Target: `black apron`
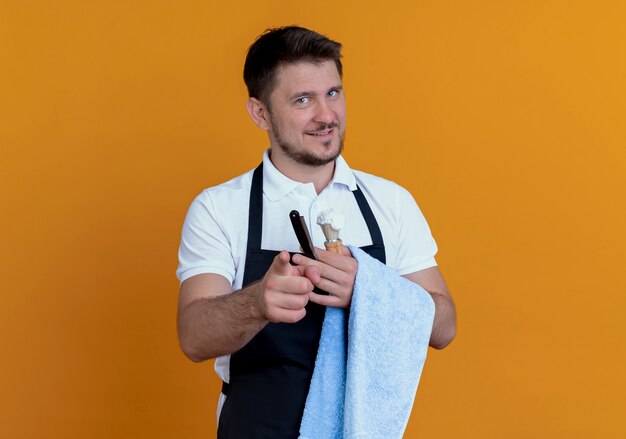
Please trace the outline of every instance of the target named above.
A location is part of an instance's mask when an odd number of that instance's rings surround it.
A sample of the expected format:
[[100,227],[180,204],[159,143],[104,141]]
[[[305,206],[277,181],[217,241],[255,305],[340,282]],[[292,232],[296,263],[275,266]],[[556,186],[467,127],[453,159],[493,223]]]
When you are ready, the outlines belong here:
[[[217,439],[294,439],[298,437],[301,420],[315,362],[324,315],[325,307],[311,302],[306,305],[306,316],[296,324],[280,323],[269,323],[244,347],[230,356],[230,383],[223,383],[222,392],[227,396],[221,411]],[[263,174],[262,164],[254,170],[250,198],[247,251],[244,270],[243,287],[262,278],[279,252],[261,249],[263,206]],[[372,244],[361,248],[370,255],[385,264],[385,251],[379,226],[363,193],[358,187],[353,193],[372,237]]]

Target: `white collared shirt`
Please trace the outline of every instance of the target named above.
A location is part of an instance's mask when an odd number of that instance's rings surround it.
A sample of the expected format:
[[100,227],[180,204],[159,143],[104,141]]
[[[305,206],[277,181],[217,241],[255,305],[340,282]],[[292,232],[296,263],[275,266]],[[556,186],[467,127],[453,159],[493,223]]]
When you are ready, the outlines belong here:
[[[382,233],[387,265],[395,269],[400,276],[434,266],[437,247],[426,221],[410,193],[392,181],[351,169],[341,156],[337,159],[333,179],[318,196],[312,183],[302,183],[291,180],[275,168],[266,150],[263,157],[263,211],[262,250],[276,250],[299,251],[299,245],[289,219],[289,213],[295,209],[305,218],[314,245],[323,249],[325,239],[321,229],[316,223],[318,213],[331,207],[346,216],[345,226],[339,235],[345,245],[365,246],[372,244],[369,231],[352,192],[359,184],[375,216]],[[191,204],[184,223],[179,251],[179,266],[176,274],[181,283],[192,276],[204,273],[222,274],[231,284],[234,292],[242,287],[247,241],[249,199],[253,170],[222,184],[205,190]],[[215,368],[222,381],[229,382],[229,355],[216,359]]]

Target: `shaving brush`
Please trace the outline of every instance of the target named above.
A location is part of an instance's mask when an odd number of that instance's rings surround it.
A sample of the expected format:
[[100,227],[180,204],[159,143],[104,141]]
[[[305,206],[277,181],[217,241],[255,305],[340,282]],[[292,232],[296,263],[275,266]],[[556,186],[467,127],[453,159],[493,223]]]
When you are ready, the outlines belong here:
[[345,216],[333,208],[322,211],[318,216],[317,223],[321,227],[326,240],[324,243],[326,250],[341,254],[342,254],[341,249],[342,242],[338,235],[345,224]]

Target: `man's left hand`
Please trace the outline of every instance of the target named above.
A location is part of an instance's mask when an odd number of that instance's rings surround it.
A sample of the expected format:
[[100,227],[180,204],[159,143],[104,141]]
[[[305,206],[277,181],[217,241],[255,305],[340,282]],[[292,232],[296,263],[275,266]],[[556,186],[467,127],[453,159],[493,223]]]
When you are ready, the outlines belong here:
[[347,247],[341,245],[342,255],[317,248],[315,248],[315,253],[318,260],[316,261],[299,254],[293,256],[292,261],[299,266],[313,266],[318,268],[320,272],[320,281],[314,284],[316,287],[329,293],[330,296],[313,293],[309,293],[309,300],[320,305],[342,308],[348,308],[351,302],[356,275],[358,264]]

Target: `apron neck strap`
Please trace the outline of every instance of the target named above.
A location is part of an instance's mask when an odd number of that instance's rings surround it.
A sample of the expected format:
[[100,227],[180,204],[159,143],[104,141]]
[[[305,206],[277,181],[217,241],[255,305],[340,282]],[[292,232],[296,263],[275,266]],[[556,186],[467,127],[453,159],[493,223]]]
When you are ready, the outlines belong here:
[[247,248],[250,250],[261,250],[263,207],[263,164],[261,163],[255,170],[253,174],[252,183],[250,194],[248,220],[248,233]]

